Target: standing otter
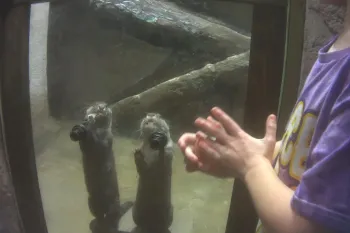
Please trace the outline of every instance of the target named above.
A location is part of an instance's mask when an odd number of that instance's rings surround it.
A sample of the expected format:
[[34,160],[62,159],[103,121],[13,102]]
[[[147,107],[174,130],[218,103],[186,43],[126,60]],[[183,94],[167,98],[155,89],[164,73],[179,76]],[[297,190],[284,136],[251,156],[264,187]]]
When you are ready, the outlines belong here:
[[172,169],[173,147],[173,142],[170,135],[170,130],[168,125],[160,115],[156,113],[149,113],[142,121],[140,126],[142,142],[141,147],[135,151],[134,156],[136,166],[139,177],[136,200],[133,209],[132,213],[134,221],[138,228],[147,232],[156,233],[162,233],[166,232],[172,223],[173,219],[173,207],[171,201],[171,185]]
[[91,231],[100,233],[109,232],[117,232],[119,220],[126,211],[132,206],[132,202],[127,202],[120,206],[120,197],[114,156],[112,147],[113,141],[113,136],[111,131],[112,119],[112,112],[105,102],[97,102],[86,110],[84,121],[82,124],[74,126],[70,134],[72,141],[79,141],[81,151],[83,155],[82,160],[85,182],[88,194],[88,203],[90,211],[95,218],[90,224]]

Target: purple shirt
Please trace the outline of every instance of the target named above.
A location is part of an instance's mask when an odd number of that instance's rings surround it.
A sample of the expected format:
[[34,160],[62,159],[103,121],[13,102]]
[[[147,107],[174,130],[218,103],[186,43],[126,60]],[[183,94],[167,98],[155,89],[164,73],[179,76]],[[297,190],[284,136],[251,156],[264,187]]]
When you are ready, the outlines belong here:
[[[322,48],[302,90],[288,122],[278,156],[278,176],[287,186],[295,190],[291,205],[298,214],[335,232],[350,232],[350,48],[339,51],[327,53],[334,41],[334,40]],[[257,232],[264,232],[260,228]]]

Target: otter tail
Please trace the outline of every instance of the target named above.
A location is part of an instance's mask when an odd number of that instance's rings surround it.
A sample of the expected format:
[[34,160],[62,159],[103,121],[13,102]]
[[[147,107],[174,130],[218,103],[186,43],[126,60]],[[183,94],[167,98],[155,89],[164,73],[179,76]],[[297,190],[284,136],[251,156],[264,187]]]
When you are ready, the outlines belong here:
[[120,218],[125,215],[128,211],[134,204],[134,202],[130,201],[129,201],[122,203],[120,206]]

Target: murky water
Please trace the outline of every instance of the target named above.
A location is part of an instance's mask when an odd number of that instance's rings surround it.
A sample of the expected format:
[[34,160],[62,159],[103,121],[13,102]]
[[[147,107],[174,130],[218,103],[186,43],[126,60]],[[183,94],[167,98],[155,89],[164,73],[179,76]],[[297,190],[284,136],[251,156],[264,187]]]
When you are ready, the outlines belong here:
[[[88,208],[80,154],[78,143],[70,141],[69,132],[74,122],[59,123],[61,128],[42,150],[41,154],[37,155],[37,166],[40,185],[46,219],[50,233],[89,233],[88,225],[92,218]],[[206,233],[224,232],[226,225],[233,181],[217,179],[199,173],[189,174],[184,170],[183,158],[178,148],[176,148],[173,164],[173,181],[172,190],[175,213],[173,228],[176,232]],[[137,175],[132,152],[139,145],[139,141],[121,137],[115,137],[113,146],[116,160],[117,170],[122,201],[135,200],[137,186]],[[129,224],[130,219],[123,221],[121,227]]]

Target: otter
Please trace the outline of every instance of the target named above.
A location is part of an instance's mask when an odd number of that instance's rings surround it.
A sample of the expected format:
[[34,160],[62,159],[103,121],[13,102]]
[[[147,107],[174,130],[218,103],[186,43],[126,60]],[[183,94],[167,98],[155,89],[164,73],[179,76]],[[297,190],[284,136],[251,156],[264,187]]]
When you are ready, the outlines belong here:
[[112,110],[103,102],[98,102],[87,108],[83,123],[73,127],[70,136],[73,141],[79,141],[80,149],[82,153],[82,161],[85,183],[88,195],[88,202],[89,210],[95,218],[90,224],[90,228],[92,232],[117,232],[120,218],[132,207],[133,202],[127,202],[121,205],[120,202],[120,197],[114,156],[112,147],[113,143],[112,124]]
[[173,208],[171,200],[171,186],[172,170],[173,148],[173,142],[171,138],[169,126],[159,113],[148,113],[142,120],[140,127],[142,142],[140,148],[135,150],[134,157],[137,171],[139,175],[137,193],[135,202],[132,211],[133,220],[138,228],[146,232],[159,233],[167,232],[173,221]]

